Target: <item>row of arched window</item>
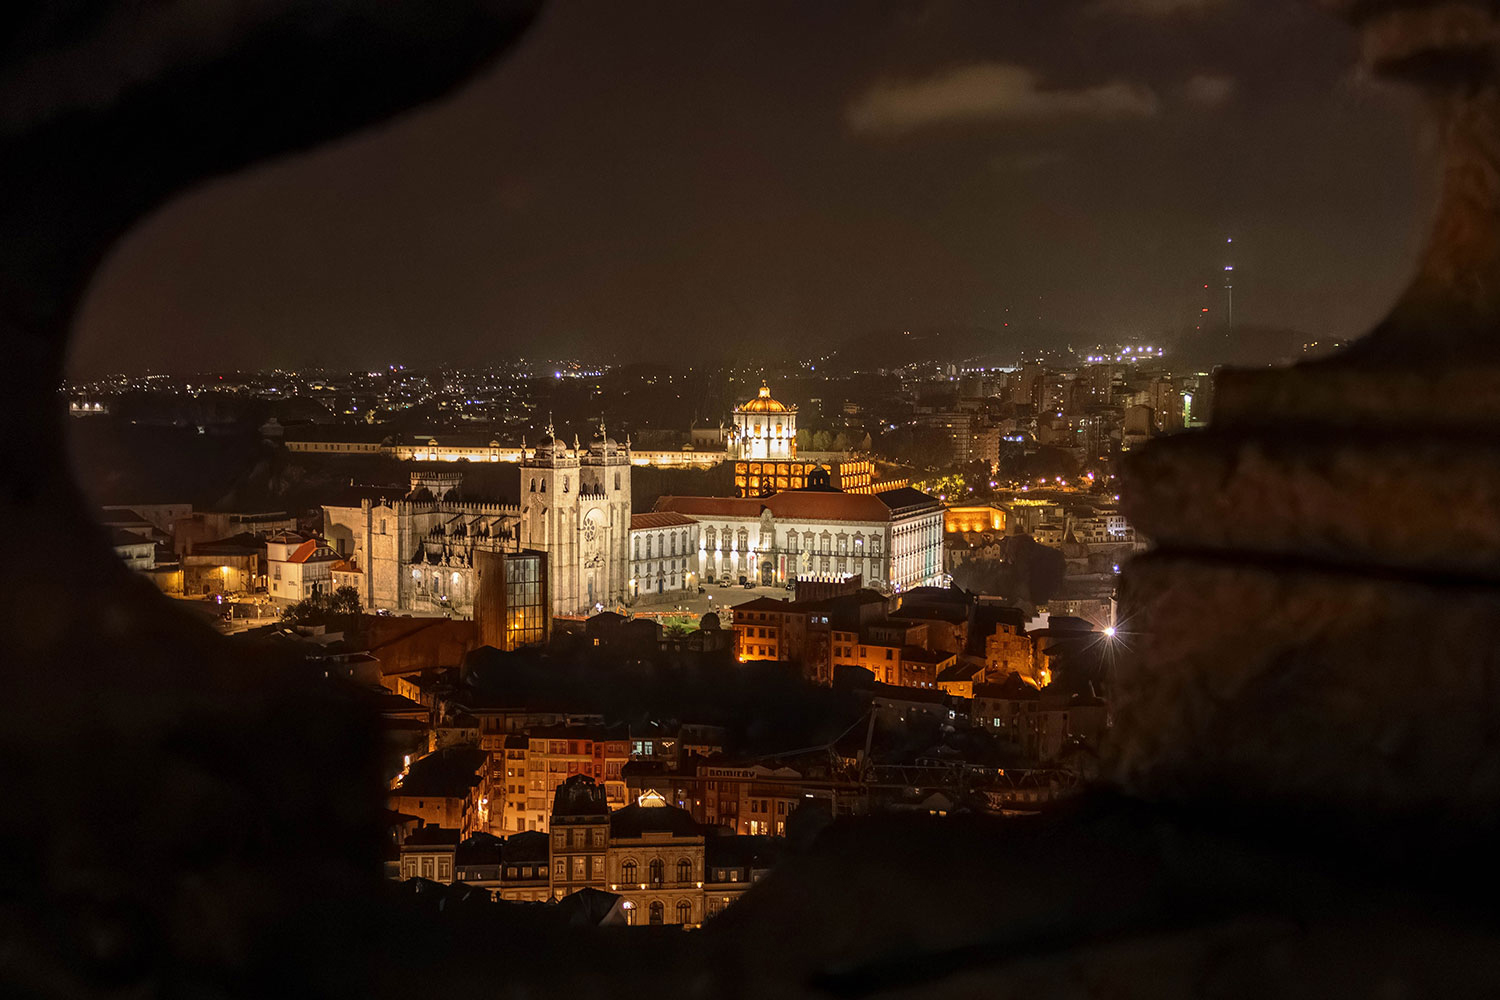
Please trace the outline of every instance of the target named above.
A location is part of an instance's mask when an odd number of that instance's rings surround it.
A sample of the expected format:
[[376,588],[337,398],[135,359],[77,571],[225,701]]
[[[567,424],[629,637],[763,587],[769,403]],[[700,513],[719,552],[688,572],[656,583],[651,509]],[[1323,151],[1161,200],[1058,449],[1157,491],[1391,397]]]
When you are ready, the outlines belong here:
[[[531,477],[529,491],[533,493],[547,493],[547,482],[545,478],[540,479],[540,490],[538,486],[539,482],[538,477]],[[562,479],[562,492],[566,495],[570,490],[570,477],[566,475]],[[618,492],[621,488],[621,476],[617,471],[614,475],[614,490]]]
[[[647,883],[660,886],[664,881],[665,863],[661,858],[654,858],[647,865]],[[621,872],[622,882],[627,885],[640,884],[639,869],[636,860],[628,859],[622,863]],[[682,857],[675,865],[676,883],[684,883],[693,881],[693,868],[691,860]]]
[[[863,532],[857,532],[852,535],[842,532],[835,534],[826,530],[817,535],[810,531],[801,532],[789,531],[786,536],[785,552],[792,553],[801,552],[851,554],[862,556],[867,554],[873,558],[878,558],[881,550],[881,537],[878,533],[870,536],[868,550],[866,554],[866,538]],[[726,526],[722,530],[709,526],[703,529],[704,548],[711,553],[716,550],[716,546],[721,534],[727,550],[744,552],[748,550],[749,534],[747,528],[741,528],[736,531]]]
[[[665,915],[666,911],[664,903],[659,900],[653,900],[647,908],[648,916],[648,924],[653,925],[661,925],[665,923]],[[690,924],[692,920],[692,910],[691,903],[687,900],[678,900],[675,905],[676,923],[683,925]],[[627,916],[629,923],[634,924],[636,920],[634,909],[627,903]]]

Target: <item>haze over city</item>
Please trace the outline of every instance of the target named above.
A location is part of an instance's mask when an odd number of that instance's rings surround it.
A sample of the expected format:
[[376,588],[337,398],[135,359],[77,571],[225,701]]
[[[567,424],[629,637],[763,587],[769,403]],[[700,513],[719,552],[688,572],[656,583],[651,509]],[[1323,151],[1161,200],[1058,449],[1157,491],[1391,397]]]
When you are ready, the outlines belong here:
[[1199,319],[1203,284],[1218,279],[1227,236],[1236,238],[1236,322],[1342,339],[1357,335],[1377,318],[1409,271],[1431,206],[1431,170],[1411,97],[1364,82],[1352,68],[1353,40],[1335,19],[1296,1],[1106,0],[965,4],[930,0],[809,9],[793,4],[550,5],[509,57],[451,98],[315,152],[207,184],[169,204],[125,241],[97,277],[78,323],[73,371],[234,369],[290,365],[478,364],[505,355],[619,357],[624,349],[740,361],[748,354],[803,356],[901,328],[993,331],[996,348],[1172,337]]

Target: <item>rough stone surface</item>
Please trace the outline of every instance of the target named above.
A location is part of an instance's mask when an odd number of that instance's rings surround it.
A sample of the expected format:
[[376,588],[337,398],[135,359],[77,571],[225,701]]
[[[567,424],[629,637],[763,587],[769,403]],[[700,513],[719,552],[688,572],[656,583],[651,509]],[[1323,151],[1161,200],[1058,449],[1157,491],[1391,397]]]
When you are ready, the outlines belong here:
[[1435,828],[1459,821],[1472,830],[1489,829],[1500,810],[1500,646],[1494,635],[1500,616],[1500,588],[1429,583],[1224,557],[1217,560],[1159,552],[1132,562],[1125,601],[1132,654],[1119,666],[1115,773],[1123,788],[1151,799],[1321,803],[1327,809],[1425,815]]
[[[12,376],[2,402],[9,432],[0,439],[0,516],[13,528],[0,553],[0,672],[6,691],[0,735],[9,788],[0,843],[0,994],[22,996],[291,995],[270,985],[354,951],[327,947],[378,888],[380,782],[371,721],[288,664],[253,659],[186,617],[119,563],[65,470],[64,410],[56,398],[72,314],[100,258],[129,227],[169,196],[209,177],[373,123],[459,84],[525,26],[535,5],[504,0],[462,3],[92,3],[21,0],[0,14],[0,330]],[[339,899],[340,925],[320,919],[326,899]]]
[[1155,443],[1132,462],[1123,493],[1126,513],[1133,525],[1166,551],[1235,552],[1279,559],[1381,571],[1500,580],[1500,439],[1474,435],[1459,437],[1372,428],[1353,434],[1305,425],[1273,431],[1221,430],[1181,435]]
[[1432,371],[1418,354],[1410,369],[1371,367],[1360,358],[1337,355],[1331,361],[1300,365],[1286,369],[1223,371],[1216,376],[1213,423],[1215,429],[1278,427],[1287,432],[1333,430],[1351,435],[1374,430],[1408,430],[1416,427],[1449,434],[1485,434],[1500,431],[1500,367],[1477,364]]
[[1122,669],[1114,774],[1124,788],[1163,801],[1192,801],[1215,795],[1246,801],[1279,794],[1348,811],[1373,808],[1458,819],[1453,831],[1484,828],[1497,801],[1492,731],[1500,727],[1491,625],[1500,610],[1500,462],[1500,99],[1500,7],[1486,0],[1330,0],[1362,29],[1363,57],[1370,72],[1412,82],[1429,96],[1444,137],[1444,187],[1434,230],[1411,284],[1381,326],[1340,356],[1282,371],[1228,373],[1218,381],[1212,432],[1155,442],[1131,461],[1125,491],[1131,515],[1158,551],[1126,568],[1124,606],[1138,657]]

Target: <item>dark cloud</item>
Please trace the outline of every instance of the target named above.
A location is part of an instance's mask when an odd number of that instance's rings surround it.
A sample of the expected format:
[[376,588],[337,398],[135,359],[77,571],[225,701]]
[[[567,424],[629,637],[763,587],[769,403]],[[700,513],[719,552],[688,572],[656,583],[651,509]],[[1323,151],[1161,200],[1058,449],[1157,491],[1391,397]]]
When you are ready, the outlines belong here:
[[1097,0],[1094,6],[1096,10],[1110,13],[1149,17],[1164,17],[1187,13],[1200,13],[1227,7],[1230,0]]
[[1071,156],[1065,151],[1053,149],[1038,149],[997,155],[991,161],[995,168],[1002,171],[1029,172],[1057,167],[1068,162]]
[[1188,102],[1199,106],[1214,107],[1227,103],[1234,95],[1236,88],[1236,82],[1233,77],[1217,74],[1199,74],[1192,77],[1182,85],[1182,94]]
[[1013,64],[989,63],[956,67],[922,79],[878,82],[852,104],[847,115],[851,127],[859,132],[898,133],[929,125],[972,120],[1037,120],[1067,118],[1115,119],[1148,117],[1157,113],[1160,103],[1151,88],[1120,80],[1076,88],[1042,87],[1033,71]]

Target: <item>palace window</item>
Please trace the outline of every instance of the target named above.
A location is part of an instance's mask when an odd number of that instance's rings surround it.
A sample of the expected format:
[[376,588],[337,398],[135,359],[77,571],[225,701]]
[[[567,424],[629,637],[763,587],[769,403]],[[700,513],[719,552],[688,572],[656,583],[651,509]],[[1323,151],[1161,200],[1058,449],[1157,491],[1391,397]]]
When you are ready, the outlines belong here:
[[692,881],[692,864],[688,859],[684,858],[679,860],[677,864],[677,882],[682,883]]
[[686,900],[679,900],[676,907],[677,917],[677,923],[684,925],[691,923],[691,904]]
[[664,923],[664,905],[660,900],[651,902],[649,909],[649,923],[652,925],[660,925]]
[[622,881],[626,884],[639,884],[638,877],[638,868],[637,863],[633,860],[626,860],[622,865],[621,873]]
[[661,884],[664,880],[664,864],[661,858],[655,858],[650,861],[648,867],[649,880],[653,884]]

